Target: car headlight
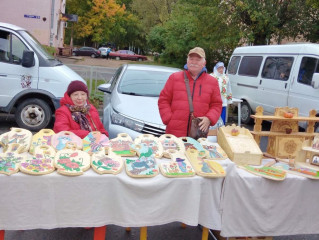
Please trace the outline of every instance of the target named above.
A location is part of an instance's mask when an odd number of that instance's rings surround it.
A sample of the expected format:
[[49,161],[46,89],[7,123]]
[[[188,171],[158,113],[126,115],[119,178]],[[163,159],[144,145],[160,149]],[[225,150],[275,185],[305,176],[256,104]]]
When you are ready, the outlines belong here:
[[116,112],[113,110],[111,114],[111,120],[112,124],[114,124],[122,126],[138,132],[141,132],[144,126],[144,123],[140,121],[133,120],[133,119],[121,114]]

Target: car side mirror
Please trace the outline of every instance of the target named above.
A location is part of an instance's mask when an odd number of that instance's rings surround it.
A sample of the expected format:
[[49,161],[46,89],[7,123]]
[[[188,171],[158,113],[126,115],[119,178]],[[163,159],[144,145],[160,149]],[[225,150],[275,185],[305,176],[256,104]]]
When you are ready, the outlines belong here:
[[101,92],[111,93],[110,86],[112,85],[109,83],[105,84],[102,84],[98,86],[98,90],[103,91]]
[[35,63],[34,62],[34,52],[29,50],[24,50],[23,53],[22,62],[22,66],[28,68],[33,67]]
[[311,86],[316,89],[318,89],[319,87],[319,73],[314,73],[312,79]]

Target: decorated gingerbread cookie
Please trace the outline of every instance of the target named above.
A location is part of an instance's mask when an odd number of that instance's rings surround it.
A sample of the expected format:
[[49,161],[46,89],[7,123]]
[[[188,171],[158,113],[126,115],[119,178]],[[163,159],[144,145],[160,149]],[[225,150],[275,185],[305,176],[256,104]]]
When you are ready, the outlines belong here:
[[94,153],[98,153],[101,149],[109,145],[109,139],[106,135],[102,134],[98,131],[92,131],[94,132],[90,132],[83,140],[83,151],[88,153],[91,155]]
[[155,155],[152,148],[145,143],[141,143],[138,145],[134,145],[134,149],[137,153],[139,157],[137,158],[139,159],[127,159],[125,160],[126,172],[129,176],[134,177],[153,177],[157,175],[158,175],[159,171],[158,166],[156,162]]
[[121,156],[135,156],[136,154],[136,152],[132,149],[133,141],[131,137],[128,134],[124,133],[119,133],[117,137],[113,139],[110,140],[110,144],[109,151],[112,151],[117,154]]
[[0,156],[0,173],[8,175],[10,175],[18,172],[19,170],[20,163],[24,160],[25,156],[24,154],[19,154],[18,151],[17,151],[20,146],[19,144],[10,144],[8,147],[8,151],[5,153],[1,153]]
[[163,154],[163,147],[161,143],[158,138],[153,135],[149,134],[142,134],[135,138],[134,143],[135,145],[139,145],[139,144],[143,143],[150,148],[151,148],[156,158],[162,158]]
[[171,134],[164,134],[159,137],[159,141],[160,141],[163,147],[163,156],[167,158],[170,158],[169,150],[175,150],[180,152],[183,154],[185,151],[185,147],[183,141],[179,138],[178,138]]
[[160,169],[163,175],[167,177],[190,177],[195,175],[195,172],[189,161],[187,160],[186,155],[178,151],[174,150],[170,149],[172,150],[168,150],[168,154],[169,154],[172,161],[165,163],[161,163],[160,165]]
[[49,129],[43,129],[36,133],[37,134],[33,135],[31,145],[29,151],[32,154],[34,154],[34,151],[37,146],[47,145],[51,146],[51,139],[54,134],[55,136],[55,132],[53,130]]
[[220,146],[218,143],[209,142],[207,138],[199,138],[197,141],[201,144],[206,151],[206,158],[212,160],[224,160],[228,158],[227,154],[225,152]]
[[192,149],[190,148],[186,150],[186,155],[188,159],[193,167],[197,175],[205,177],[215,178],[220,177],[224,177],[226,176],[226,172],[220,164],[212,160],[208,160],[203,157],[201,157],[199,153],[196,149]]
[[42,175],[51,173],[55,170],[54,163],[54,158],[56,153],[55,149],[51,146],[47,145],[42,145],[35,147],[34,154],[33,156],[26,157],[21,163],[19,169],[20,167],[20,171],[28,174],[37,175]]
[[82,149],[82,139],[72,132],[68,131],[62,131],[52,136],[51,143],[51,144],[57,151],[65,149],[68,143],[72,143],[75,144],[77,149]]
[[104,148],[101,148],[100,151],[96,152],[93,153],[91,159],[91,166],[95,172],[99,173],[100,174],[117,174],[121,172],[124,164],[122,158],[118,155],[111,151],[110,150],[106,156]]
[[72,144],[68,144],[65,149],[61,150],[56,153],[55,160],[54,164],[57,169],[57,172],[64,175],[68,175],[73,176],[82,175],[84,171],[88,170],[90,168],[91,162],[90,155],[87,153],[76,149],[75,145],[72,146]]
[[193,149],[197,150],[199,155],[203,157],[206,155],[206,152],[202,145],[197,141],[194,139],[190,137],[180,137],[180,138],[183,142],[185,147],[185,151],[187,151],[189,149]]
[[30,147],[32,138],[32,133],[28,130],[20,128],[16,128],[12,127],[10,130],[10,131],[0,135],[0,144],[3,148],[3,152],[4,152],[8,151],[9,145],[12,144],[19,144],[19,146],[17,150],[18,153],[22,153],[28,151]]

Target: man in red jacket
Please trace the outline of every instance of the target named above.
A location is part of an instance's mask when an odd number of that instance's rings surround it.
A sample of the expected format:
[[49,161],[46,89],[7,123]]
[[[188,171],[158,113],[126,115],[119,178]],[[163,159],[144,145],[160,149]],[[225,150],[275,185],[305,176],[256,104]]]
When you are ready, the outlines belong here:
[[73,81],[69,84],[68,88],[60,102],[61,107],[55,111],[55,123],[53,129],[55,133],[62,131],[70,131],[78,136],[83,139],[92,131],[98,131],[108,136],[108,132],[105,130],[103,125],[99,117],[99,114],[97,110],[93,105],[89,103],[88,98],[88,89],[86,85],[82,82],[77,80],[78,81]]
[[[194,110],[194,116],[202,119],[199,125],[201,130],[204,131],[208,129],[210,125],[215,125],[221,114],[222,106],[222,102],[218,82],[215,78],[207,74],[205,66],[206,65],[205,54],[204,50],[199,47],[189,50],[187,61],[186,73],[189,80],[190,92],[191,91]],[[184,72],[181,71],[176,73],[171,74],[160,94],[158,102],[159,110],[163,123],[168,126],[166,128],[166,133],[175,135],[177,137],[187,136],[187,131],[190,113],[188,100],[184,78]]]

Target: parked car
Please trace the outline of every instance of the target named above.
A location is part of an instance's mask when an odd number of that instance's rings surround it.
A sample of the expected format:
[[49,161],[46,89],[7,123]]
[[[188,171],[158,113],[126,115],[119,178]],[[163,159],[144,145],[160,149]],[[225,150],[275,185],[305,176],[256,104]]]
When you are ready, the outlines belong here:
[[95,49],[97,48],[89,47],[80,47],[82,48],[75,49],[73,50],[72,55],[75,56],[91,56],[93,58],[99,57],[101,54],[100,50]]
[[110,138],[114,138],[117,137],[118,133],[128,133],[133,139],[140,134],[152,134],[156,136],[159,136],[165,133],[165,125],[163,125],[159,112],[157,103],[159,95],[170,75],[175,72],[180,71],[180,69],[167,67],[130,64],[124,64],[116,71],[109,84],[103,84],[98,87],[99,90],[104,92],[103,121],[104,126],[109,133]]
[[101,52],[100,56],[103,58],[106,58],[108,49],[110,48],[107,47],[103,47],[99,48],[100,53]]
[[127,50],[119,50],[115,52],[111,52],[109,56],[114,59],[119,60],[128,60],[143,61],[147,60],[147,57],[143,55],[139,55],[134,53],[133,51]]

